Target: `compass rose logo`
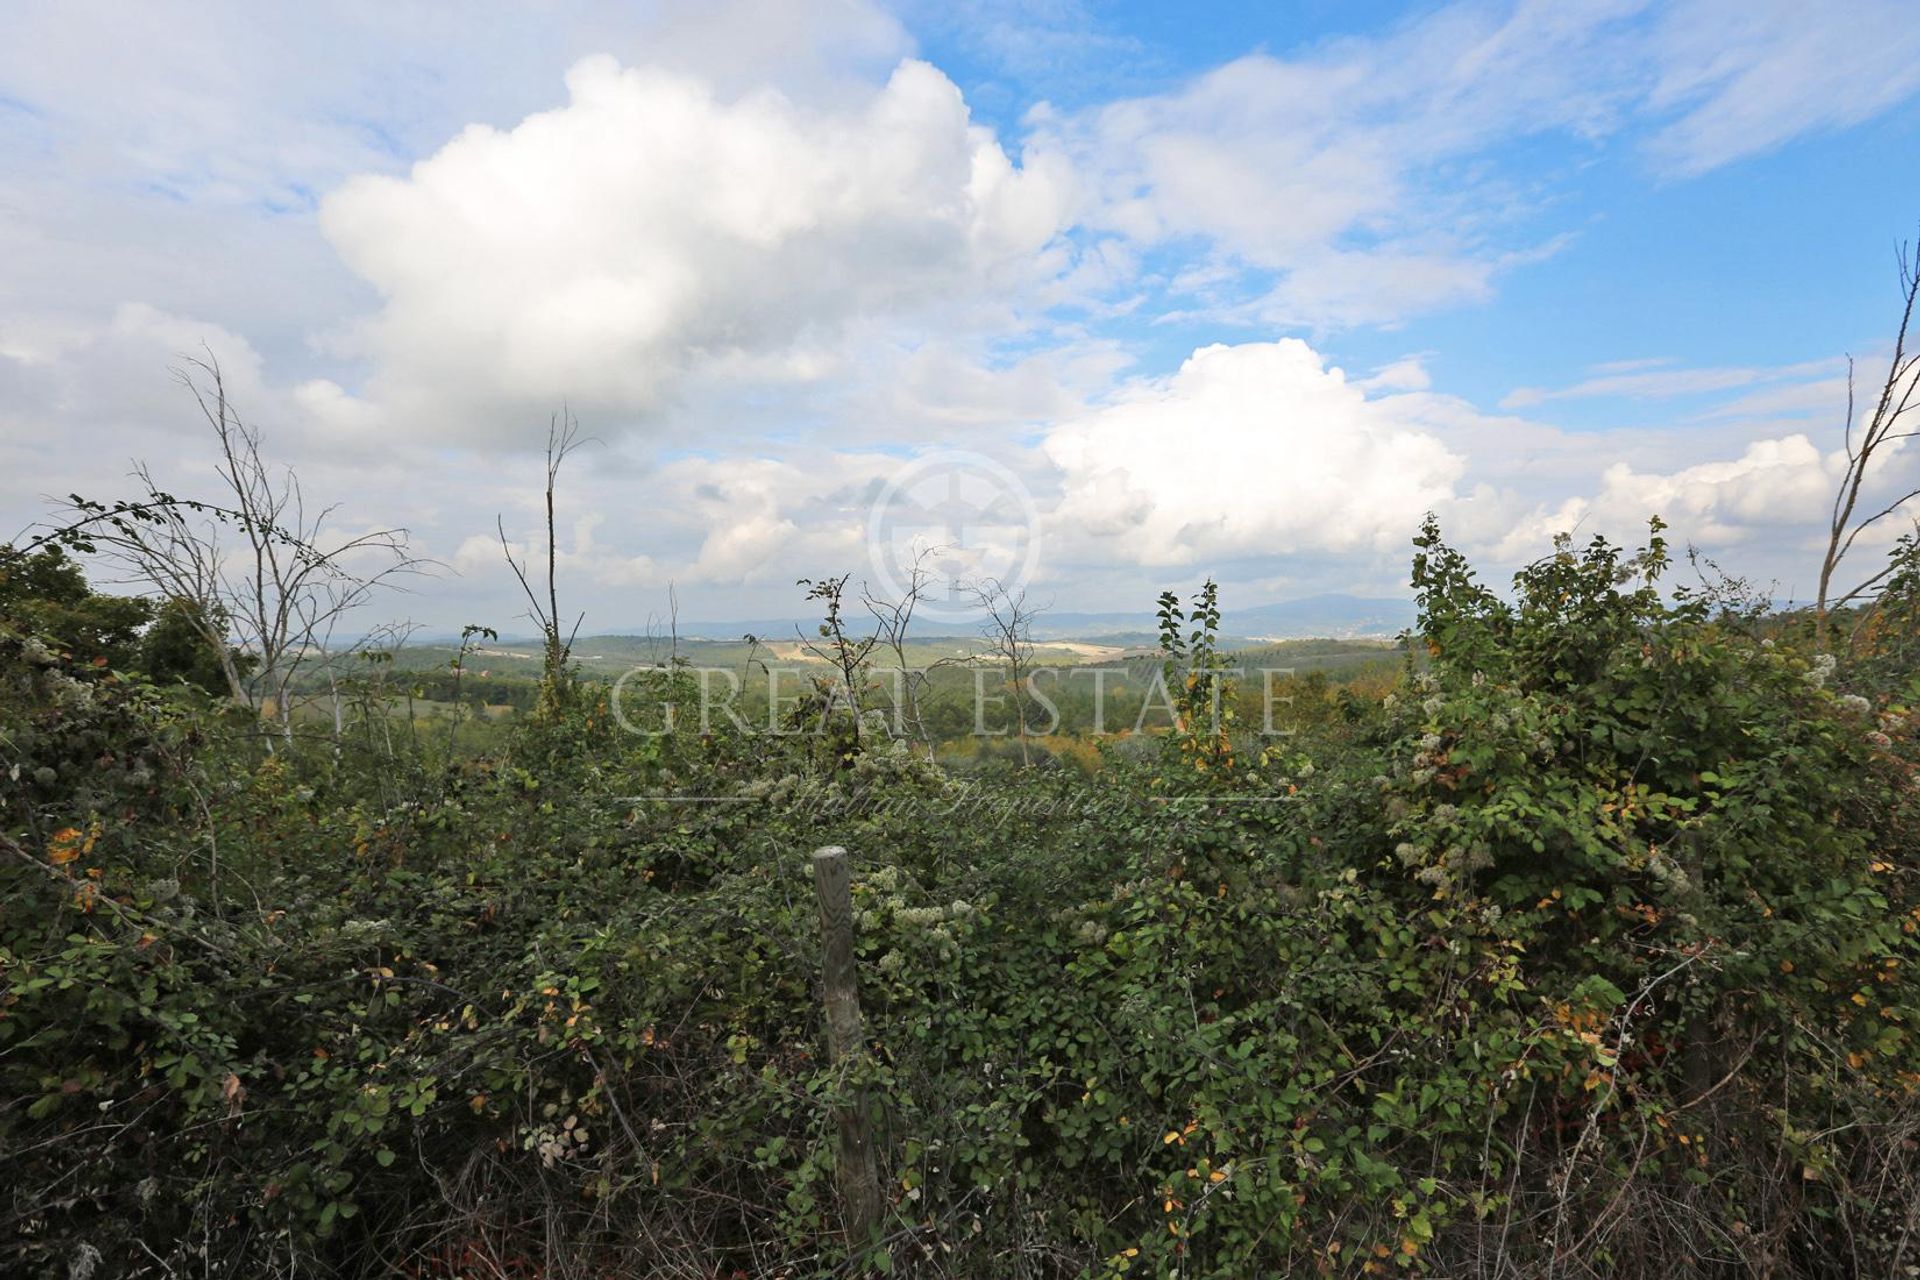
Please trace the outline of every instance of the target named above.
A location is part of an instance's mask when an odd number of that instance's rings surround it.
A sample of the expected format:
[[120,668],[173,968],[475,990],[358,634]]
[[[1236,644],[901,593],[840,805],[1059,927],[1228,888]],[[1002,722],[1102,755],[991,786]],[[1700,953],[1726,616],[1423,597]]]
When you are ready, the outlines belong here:
[[874,500],[868,527],[869,555],[877,586],[894,599],[903,599],[918,581],[921,593],[918,616],[953,621],[978,615],[973,586],[991,579],[1012,592],[1025,585],[1036,567],[1040,551],[1037,511],[1030,491],[1011,470],[985,456],[965,451],[943,451],[921,456],[899,470]]

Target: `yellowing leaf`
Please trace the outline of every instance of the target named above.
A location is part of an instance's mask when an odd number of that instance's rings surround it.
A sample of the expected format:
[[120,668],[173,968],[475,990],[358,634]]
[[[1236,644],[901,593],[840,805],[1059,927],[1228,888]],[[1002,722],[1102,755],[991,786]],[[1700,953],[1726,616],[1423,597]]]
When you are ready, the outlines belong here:
[[79,857],[82,850],[83,835],[77,828],[67,827],[56,832],[49,841],[48,850],[48,858],[54,865],[66,865],[72,863]]

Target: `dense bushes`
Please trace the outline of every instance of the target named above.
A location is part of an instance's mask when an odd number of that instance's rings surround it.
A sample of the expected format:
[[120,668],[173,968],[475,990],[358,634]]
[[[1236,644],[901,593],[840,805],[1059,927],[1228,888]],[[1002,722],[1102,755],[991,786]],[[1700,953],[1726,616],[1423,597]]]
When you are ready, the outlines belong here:
[[[1913,725],[1879,668],[1872,703],[1836,691],[1850,671],[1720,623],[1703,601],[1657,593],[1663,549],[1561,548],[1496,597],[1429,528],[1416,563],[1426,653],[1385,704],[1349,699],[1308,734],[1274,743],[1172,734],[1161,752],[1115,752],[1096,773],[986,761],[955,777],[884,741],[848,760],[800,738],[626,735],[596,696],[521,725],[503,753],[450,759],[370,733],[270,755],[205,709],[14,634],[1,641],[8,770],[0,999],[0,1269],[10,1274],[543,1276],[1301,1274],[1893,1275],[1914,1264],[1915,1171]],[[844,1073],[823,1062],[807,851],[828,842],[851,847],[870,1058]],[[890,1213],[882,1239],[848,1244],[832,1197],[830,1107],[863,1091],[873,1102]]]

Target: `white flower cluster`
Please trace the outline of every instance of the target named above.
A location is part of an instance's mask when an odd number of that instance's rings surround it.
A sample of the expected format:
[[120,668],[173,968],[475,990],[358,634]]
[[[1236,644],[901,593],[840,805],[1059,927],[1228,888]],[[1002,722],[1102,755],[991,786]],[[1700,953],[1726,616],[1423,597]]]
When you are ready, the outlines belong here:
[[[1088,946],[1098,946],[1104,943],[1111,932],[1103,920],[1083,915],[1083,911],[1098,911],[1098,907],[1076,905],[1061,908],[1050,914],[1050,920],[1065,928],[1070,928],[1076,941]],[[1116,901],[1128,896],[1127,886],[1116,886],[1113,895]]]
[[[882,780],[935,782],[943,777],[937,766],[931,763],[904,738],[888,739],[888,729],[884,712],[868,712],[867,748],[855,758],[851,772],[854,777],[864,783]],[[886,745],[882,747],[875,745],[884,741]]]
[[962,900],[945,906],[912,907],[902,906],[893,910],[894,923],[913,929],[931,929],[971,913],[972,908]]
[[[862,931],[883,932],[890,926],[899,933],[931,944],[942,959],[950,959],[959,954],[952,926],[975,915],[976,908],[962,898],[943,905],[914,906],[909,904],[907,895],[918,887],[898,867],[889,865],[877,869],[863,881],[862,890],[876,897],[876,901],[857,912],[857,921]],[[890,951],[881,957],[880,968],[890,974],[898,973],[905,962],[899,951]]]
[[[1413,841],[1401,841],[1395,848],[1395,855],[1402,865],[1413,871],[1416,880],[1435,889],[1437,893],[1455,893],[1476,873],[1494,865],[1490,847],[1478,841],[1466,847],[1451,844],[1435,854]],[[1443,823],[1452,820],[1458,812],[1453,805],[1441,805],[1431,816]]]
[[1076,933],[1078,940],[1093,947],[1103,944],[1109,935],[1109,930],[1103,922],[1089,919],[1081,921]]
[[54,704],[64,710],[72,712],[85,712],[93,707],[96,701],[94,687],[86,682],[74,679],[59,671],[49,671],[48,691]]

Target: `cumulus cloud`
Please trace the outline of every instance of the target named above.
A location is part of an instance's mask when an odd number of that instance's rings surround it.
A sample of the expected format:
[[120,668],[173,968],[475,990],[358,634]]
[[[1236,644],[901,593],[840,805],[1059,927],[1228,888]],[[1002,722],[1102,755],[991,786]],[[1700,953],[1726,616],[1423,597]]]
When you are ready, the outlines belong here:
[[1535,551],[1555,534],[1582,530],[1624,537],[1656,514],[1673,526],[1683,538],[1707,548],[1723,548],[1740,544],[1760,532],[1813,524],[1831,502],[1835,478],[1828,461],[1805,435],[1752,441],[1738,458],[1706,462],[1665,473],[1637,471],[1629,461],[1614,462],[1602,473],[1596,493],[1568,499],[1556,508],[1539,510],[1515,526],[1499,547],[1499,553],[1511,559]]
[[1373,400],[1297,338],[1277,342],[1207,347],[1195,352],[1173,376],[1136,386],[1116,402],[1048,433],[1043,449],[1061,473],[1062,498],[1048,535],[1066,548],[1096,547],[1149,564],[1183,563],[1205,556],[1370,550],[1402,546],[1424,511],[1449,498],[1466,462],[1432,434],[1406,419],[1392,396]]
[[1821,453],[1804,434],[1782,439],[1755,441],[1738,459],[1694,466],[1669,475],[1640,475],[1624,464],[1610,469],[1603,478],[1600,502],[1629,502],[1649,512],[1670,510],[1677,518],[1710,517],[1718,524],[1811,523],[1831,501],[1834,477],[1828,473]]
[[455,433],[509,421],[561,399],[628,419],[660,411],[687,373],[716,360],[748,358],[763,379],[808,381],[842,325],[874,315],[925,316],[993,296],[1001,307],[1047,267],[1044,252],[1061,228],[1066,193],[1057,173],[1017,166],[987,131],[972,125],[958,88],[927,63],[907,61],[855,108],[808,107],[770,90],[724,99],[698,78],[591,57],[568,73],[569,103],[504,131],[474,126],[403,178],[356,178],[324,203],[321,224],[345,261],[383,294],[382,309],[360,329],[359,346],[376,361],[375,394],[416,419],[430,414]]
[[[149,457],[180,492],[202,489],[211,462],[189,443],[200,425],[166,368],[210,343],[245,411],[320,493],[405,523],[468,577],[446,594],[517,609],[491,530],[496,509],[522,544],[538,533],[537,476],[497,443],[526,443],[564,398],[610,446],[571,474],[562,572],[616,602],[672,582],[777,593],[794,575],[860,566],[866,502],[899,462],[874,446],[978,448],[1018,469],[1042,500],[1060,581],[1121,582],[1141,564],[1207,566],[1238,556],[1254,582],[1278,582],[1280,565],[1400,567],[1408,532],[1431,505],[1474,547],[1532,555],[1552,527],[1623,530],[1657,508],[1703,545],[1804,536],[1832,461],[1809,456],[1845,399],[1831,368],[1603,367],[1507,398],[1508,411],[1591,397],[1714,397],[1685,405],[1685,429],[1564,432],[1445,396],[1417,357],[1350,380],[1298,341],[1203,348],[1166,377],[1125,379],[1193,322],[1247,337],[1380,325],[1493,296],[1507,273],[1564,243],[1571,169],[1609,148],[1635,166],[1682,177],[1893,109],[1920,89],[1920,29],[1894,0],[1840,0],[1825,8],[1718,0],[1579,0],[1431,6],[1371,32],[1167,78],[1154,50],[1101,40],[1078,7],[994,4],[949,23],[947,47],[971,48],[969,92],[1002,127],[991,133],[894,15],[862,0],[563,0],[506,6],[479,24],[453,3],[347,4],[263,20],[233,0],[162,12],[81,1],[22,10],[0,50],[0,252],[11,268],[0,324],[0,503],[26,522],[44,491],[119,492],[127,457]],[[1064,103],[1018,115],[1041,82]]]
[[[1409,539],[1425,512],[1436,511],[1450,537],[1491,566],[1530,560],[1563,531],[1632,541],[1659,514],[1680,541],[1710,551],[1750,548],[1767,564],[1797,564],[1828,509],[1843,459],[1822,452],[1807,433],[1766,434],[1777,418],[1721,415],[1683,434],[1657,428],[1574,433],[1515,416],[1487,414],[1460,398],[1432,390],[1418,360],[1397,361],[1364,380],[1349,380],[1306,343],[1291,340],[1201,348],[1170,378],[1139,383],[1106,406],[1057,425],[1043,440],[1061,498],[1046,519],[1051,570],[1071,576],[1068,565],[1116,560],[1161,566],[1239,563],[1246,572],[1299,560],[1347,564],[1370,581],[1403,565]],[[1911,488],[1920,460],[1898,451],[1884,456],[1872,492],[1887,501]]]

